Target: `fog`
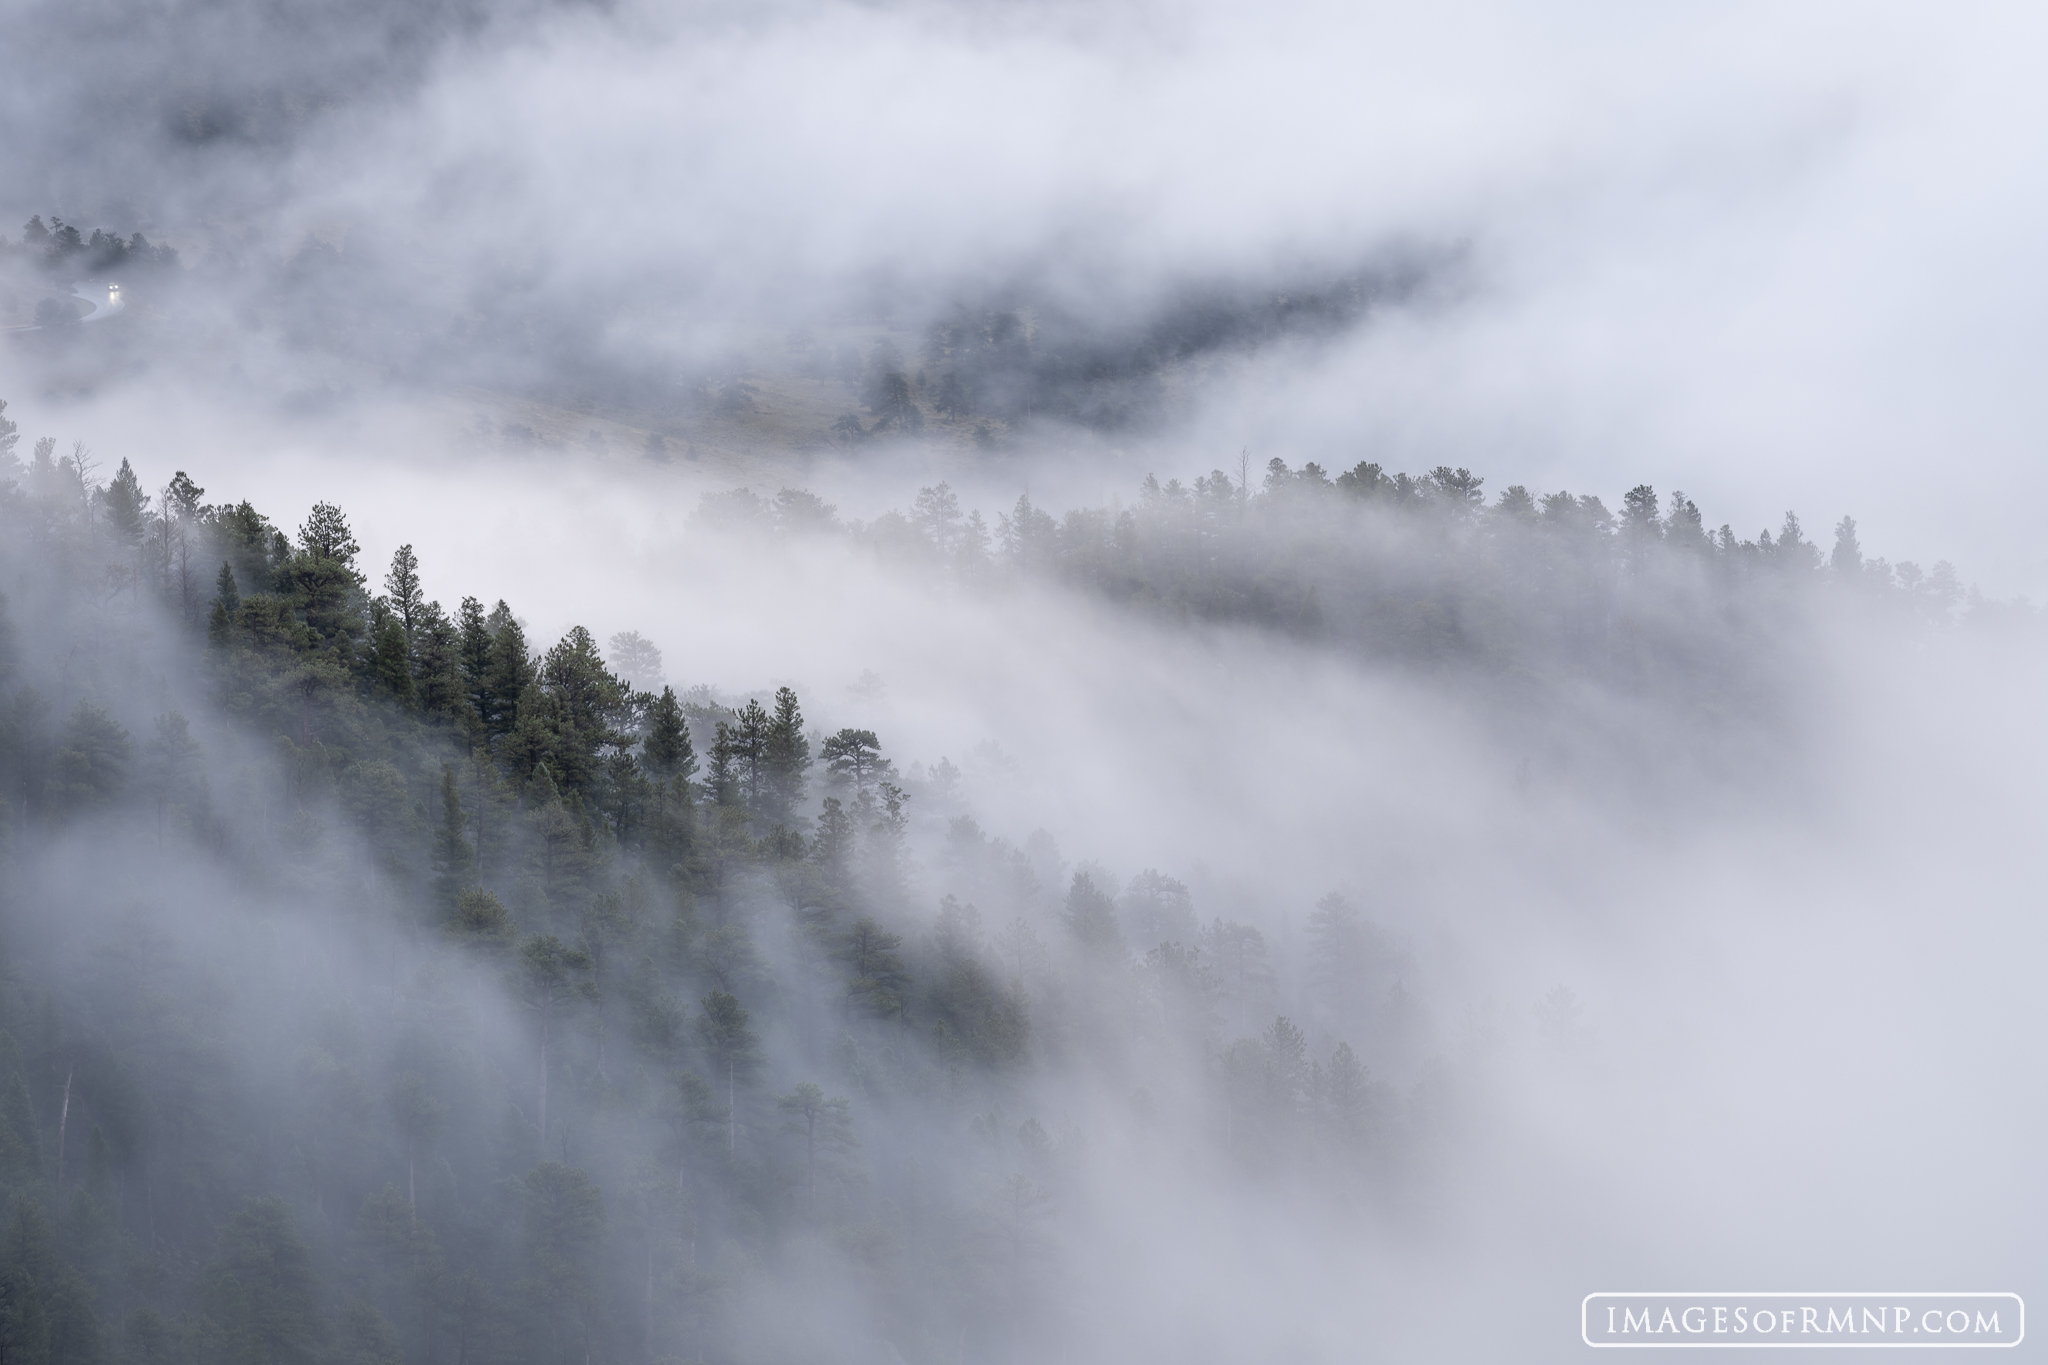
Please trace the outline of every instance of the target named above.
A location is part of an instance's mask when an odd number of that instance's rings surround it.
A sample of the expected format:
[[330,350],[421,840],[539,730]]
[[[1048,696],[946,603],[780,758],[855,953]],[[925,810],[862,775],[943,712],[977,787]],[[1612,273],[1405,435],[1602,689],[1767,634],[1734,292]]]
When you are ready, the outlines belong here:
[[[2003,10],[1455,8],[868,5],[113,5],[12,8],[0,188],[0,412],[1,654],[7,873],[0,897],[0,1338],[30,1361],[1478,1360],[1576,1358],[1575,1306],[1590,1292],[1670,1288],[2033,1290],[2043,1247],[2042,784],[2041,496],[2038,21]],[[120,273],[125,311],[80,327],[49,301]],[[407,615],[385,568],[404,545],[445,618]],[[28,218],[131,238],[108,246],[23,236]],[[664,703],[694,744],[694,770],[660,758]],[[894,772],[826,762],[866,730]]]
[[[180,243],[189,264],[217,260],[205,297],[253,302],[226,331],[246,328],[310,236],[362,257],[346,288],[353,352],[384,369],[432,364],[573,389],[636,378],[753,338],[890,310],[904,319],[1010,290],[1094,316],[1156,307],[1175,290],[1323,280],[1399,260],[1433,262],[1441,283],[1419,305],[1327,352],[1202,392],[1178,432],[1224,450],[1358,448],[1419,464],[1509,452],[1526,482],[1681,483],[1750,527],[1832,497],[1910,544],[1984,542],[1978,577],[2004,591],[2042,591],[2018,498],[1976,498],[1977,481],[2027,480],[2038,426],[2040,156],[2031,146],[2030,16],[1989,6],[1934,24],[1910,11],[1842,7],[1690,9],[1652,16],[1600,5],[1540,18],[1473,4],[1423,18],[1354,8],[811,6],[381,11],[369,6],[167,9],[28,5],[10,18],[22,62],[5,190],[14,219],[41,213]],[[308,23],[327,54],[318,80],[305,73]]]

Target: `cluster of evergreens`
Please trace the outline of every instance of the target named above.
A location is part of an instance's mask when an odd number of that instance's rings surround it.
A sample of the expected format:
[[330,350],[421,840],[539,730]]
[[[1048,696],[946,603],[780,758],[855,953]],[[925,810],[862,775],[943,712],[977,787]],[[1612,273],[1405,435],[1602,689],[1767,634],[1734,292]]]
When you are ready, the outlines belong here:
[[1953,567],[1866,557],[1853,517],[1839,518],[1825,554],[1793,513],[1749,539],[1708,525],[1693,500],[1637,485],[1611,511],[1599,497],[1510,486],[1489,501],[1477,474],[1444,466],[1416,476],[1364,462],[1333,478],[1312,461],[1297,470],[1274,458],[1257,479],[1246,460],[1235,474],[1219,470],[1185,484],[1148,478],[1133,503],[1049,513],[1023,496],[992,525],[945,484],[922,489],[911,507],[846,527],[814,495],[785,489],[772,500],[743,489],[706,498],[699,516],[715,524],[783,533],[829,528],[853,537],[887,559],[983,585],[1028,578],[1057,581],[1157,617],[1238,625],[1319,642],[1485,694],[1481,707],[1532,753],[1601,744],[1596,723],[1556,729],[1558,715],[1609,713],[1617,738],[1602,764],[1623,773],[1644,757],[1641,732],[1615,716],[1616,703],[1649,702],[1663,731],[1657,763],[1677,757],[1727,775],[1788,738],[1815,679],[1813,647],[1828,619],[1930,631],[2037,620],[2025,603],[1995,603],[1963,587]]
[[[1389,473],[1367,461],[1333,479],[1313,461],[1297,471],[1275,458],[1255,488],[1246,473],[1216,471],[1189,484],[1147,478],[1135,504],[1070,510],[1060,519],[1023,497],[991,527],[944,485],[922,490],[910,513],[892,512],[852,529],[887,553],[935,556],[971,578],[998,564],[1046,572],[1128,602],[1195,619],[1244,621],[1352,643],[1382,657],[1457,664],[1527,662],[1529,643],[1570,640],[1572,668],[1593,666],[1630,633],[1615,630],[1617,616],[1665,610],[1671,592],[1695,592],[1718,609],[1744,610],[1825,582],[1938,624],[1960,620],[1966,596],[1952,566],[1865,558],[1854,518],[1841,517],[1826,555],[1789,511],[1775,537],[1767,528],[1746,541],[1726,525],[1709,530],[1698,507],[1681,492],[1665,503],[1648,484],[1631,489],[1616,513],[1594,495],[1536,494],[1516,484],[1487,504],[1481,476],[1442,466],[1424,475]],[[710,504],[716,520],[766,519],[771,509],[742,490]],[[1710,626],[1698,613],[1680,612],[1673,624],[1690,631]],[[1993,615],[2001,608],[1972,597],[1970,611]]]
[[[1323,279],[1294,289],[1236,290],[1220,287],[1187,292],[1166,300],[1135,326],[1104,327],[1042,303],[1012,301],[1008,306],[956,304],[923,328],[923,344],[913,361],[885,337],[861,355],[836,352],[836,367],[818,347],[803,345],[814,373],[856,379],[869,422],[854,412],[843,415],[831,428],[834,438],[853,444],[885,432],[909,434],[924,430],[927,410],[936,418],[971,425],[982,445],[994,444],[994,424],[1016,429],[1041,420],[1100,431],[1130,430],[1158,419],[1166,407],[1164,377],[1172,367],[1221,352],[1293,336],[1331,334],[1358,323],[1372,306],[1407,294],[1420,280],[1411,270]],[[728,382],[719,391],[729,395],[740,389]]]
[[39,214],[25,223],[19,244],[0,238],[0,253],[15,253],[54,275],[146,272],[179,267],[179,255],[174,246],[151,244],[140,230],[124,238],[118,233],[94,227],[88,236],[82,229],[53,216],[47,226]]
[[[89,450],[38,440],[25,460],[0,408],[0,816],[8,874],[0,882],[0,1353],[23,1362],[728,1360],[820,1351],[777,1305],[830,1281],[868,1304],[862,1324],[811,1323],[803,1330],[864,1333],[913,1361],[1027,1354],[1062,1338],[1056,1228],[1086,1148],[1076,1124],[1099,1094],[1149,1113],[1143,1071],[1205,1077],[1190,1134],[1248,1170],[1318,1170],[1362,1201],[1427,1128],[1365,1069],[1413,1045],[1422,1015],[1397,946],[1337,895],[1315,908],[1302,964],[1289,968],[1253,925],[1197,916],[1190,887],[1154,870],[1122,883],[1066,865],[1043,833],[1020,846],[986,835],[955,799],[951,764],[902,772],[868,729],[811,730],[793,690],[723,703],[708,688],[636,687],[613,662],[659,670],[646,642],[620,636],[609,660],[583,628],[537,648],[507,603],[426,601],[410,546],[371,584],[343,511],[321,503],[290,533],[248,503],[215,503],[182,471],[151,494],[126,459],[106,478]],[[769,505],[787,523],[831,524],[831,508],[792,490]]]
[[1015,425],[1045,418],[1102,431],[1129,429],[1159,416],[1164,401],[1161,377],[1171,366],[1206,356],[1284,338],[1333,333],[1354,325],[1375,305],[1399,298],[1416,287],[1421,277],[1409,268],[1300,281],[1294,287],[1242,289],[1221,285],[1183,291],[1164,299],[1135,325],[1102,326],[1040,300],[1014,302],[1011,306],[954,306],[926,327],[917,375],[919,391],[942,417],[998,419]]
[[[1086,1158],[1084,1114],[1205,1148],[1240,1173],[1312,1177],[1318,1203],[1352,1217],[1421,1179],[1457,1087],[1421,1069],[1433,1016],[1401,944],[1335,893],[1304,914],[1298,939],[1196,909],[1197,888],[1152,869],[1126,880],[1065,864],[1042,831],[1020,845],[987,835],[960,802],[952,764],[901,769],[872,730],[811,728],[793,689],[738,699],[660,685],[660,652],[629,631],[605,649],[582,627],[541,648],[505,601],[428,601],[409,545],[372,582],[344,512],[323,502],[291,532],[248,503],[214,502],[182,471],[152,494],[126,459],[107,477],[87,447],[37,440],[25,461],[0,405],[0,848],[0,1361],[726,1361],[817,1353],[833,1332],[867,1333],[908,1360],[1021,1357],[1066,1339],[1057,1230]],[[1596,498],[1508,489],[1489,505],[1466,470],[1390,476],[1366,463],[1337,478],[1273,461],[1256,490],[1244,473],[1145,486],[1136,504],[1049,515],[1022,498],[991,527],[940,484],[911,507],[849,528],[807,491],[707,497],[701,519],[778,536],[831,534],[990,592],[1029,578],[1062,580],[1142,610],[1290,631],[1536,697],[1563,679],[1605,701],[1653,690],[1720,736],[1765,710],[1817,603],[1848,603],[1931,630],[1996,614],[1959,590],[1953,570],[1865,561],[1846,517],[1825,557],[1790,515],[1776,534],[1709,533],[1691,501],[1632,489],[1615,515]],[[864,1325],[792,1323],[780,1307],[830,1284],[866,1303]],[[1535,1015],[1552,1044],[1568,1046],[1578,1006],[1559,991]],[[1149,1078],[1191,1077],[1200,1102],[1162,1117]]]

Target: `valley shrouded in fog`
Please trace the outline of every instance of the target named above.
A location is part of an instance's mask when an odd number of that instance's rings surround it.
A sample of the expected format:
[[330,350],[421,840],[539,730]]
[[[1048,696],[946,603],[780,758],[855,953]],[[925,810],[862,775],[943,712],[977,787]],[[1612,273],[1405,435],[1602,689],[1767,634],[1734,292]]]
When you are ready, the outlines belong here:
[[2031,1294],[2044,1263],[2044,730],[2041,175],[2034,16],[1823,6],[1672,11],[1104,5],[24,0],[0,14],[0,1361],[0,1365],[658,1365],[669,1362],[1547,1361],[1580,1358],[1580,1301],[1599,1291],[1944,1289]]

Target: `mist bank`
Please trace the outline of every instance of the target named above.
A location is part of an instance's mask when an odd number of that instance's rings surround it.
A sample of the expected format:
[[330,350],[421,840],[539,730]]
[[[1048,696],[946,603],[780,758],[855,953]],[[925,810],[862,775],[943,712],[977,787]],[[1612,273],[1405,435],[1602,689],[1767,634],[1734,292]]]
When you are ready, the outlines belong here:
[[[205,278],[189,297],[130,309],[138,329],[160,304],[174,325],[112,367],[24,365],[8,392],[111,393],[147,364],[223,401],[305,413],[481,382],[553,409],[493,420],[547,436],[715,448],[850,444],[840,419],[972,449],[1029,442],[1018,429],[1157,432],[1348,468],[1361,435],[1387,467],[1516,463],[1543,486],[1683,486],[1745,525],[1769,516],[1835,496],[1916,543],[1981,544],[1983,582],[2039,594],[2044,570],[2023,517],[2038,410],[2040,167],[2019,131],[2034,124],[2033,17],[1983,9],[1932,26],[1908,12],[1758,11],[1532,17],[1478,4],[1424,16],[1302,3],[1253,16],[1230,5],[1047,7],[1000,15],[978,5],[583,6],[275,7],[238,2],[122,20],[120,7],[17,5],[5,18],[17,62],[4,235],[36,215],[174,247]],[[927,333],[966,314],[973,355],[926,360]]]
[[[605,449],[616,440],[658,462],[732,448],[856,454],[908,442],[1000,455],[1037,446],[1050,436],[1147,437],[1188,420],[1200,391],[1266,345],[1325,345],[1389,309],[1412,307],[1446,287],[1457,253],[1407,248],[1353,252],[1345,262],[1178,278],[1122,311],[1067,298],[1040,278],[1007,282],[871,277],[857,299],[805,308],[710,311],[679,285],[651,304],[646,284],[557,298],[524,261],[468,262],[460,273],[418,244],[359,229],[335,241],[312,235],[285,255],[214,242],[192,263],[139,230],[85,226],[35,214],[15,242],[0,235],[0,320],[22,381],[45,394],[84,396],[169,384],[209,394],[241,387],[248,416],[291,420],[350,414],[395,399],[420,406],[464,389],[533,408],[540,420],[478,419],[463,436],[472,447]],[[75,331],[73,287],[98,292],[116,283],[130,312],[111,333]],[[692,318],[693,332],[649,336],[632,316],[647,307]]]
[[[1111,1359],[1135,1351],[1347,1359],[1365,1336],[1447,1358],[1576,1352],[1573,1338],[1471,1323],[1462,1295],[1564,1319],[1588,1284],[1634,1275],[1974,1274],[2004,1283],[2024,1263],[2031,1198],[2011,1194],[2041,1121],[2038,1088],[1979,1083],[2033,1066],[2027,831],[2042,812],[2012,758],[2040,752],[2041,651],[2030,624],[1853,558],[1853,526],[1827,567],[1802,533],[1721,544],[1639,492],[1603,521],[1592,498],[1478,500],[1472,475],[1327,482],[1283,467],[1047,523],[1027,500],[980,530],[933,486],[905,514],[835,531],[829,508],[795,492],[708,499],[661,572],[621,574],[605,630],[539,634],[485,593],[444,610],[424,590],[447,570],[406,549],[377,578],[356,542],[370,518],[322,503],[295,529],[178,476],[159,493],[50,442],[5,476],[7,859],[4,1097],[9,1273],[55,1358],[698,1359]],[[1288,575],[1355,588],[1309,620],[1241,592]],[[1868,1183],[1905,1163],[1961,1163],[1970,1174],[1870,1207]],[[1943,1105],[1900,1116],[1882,1082],[1905,1064],[1946,1089]],[[1732,736],[1753,758],[1718,768],[1660,760]],[[1535,718],[1572,761],[1552,766],[1526,733]],[[1429,602],[1461,630],[1403,628]]]

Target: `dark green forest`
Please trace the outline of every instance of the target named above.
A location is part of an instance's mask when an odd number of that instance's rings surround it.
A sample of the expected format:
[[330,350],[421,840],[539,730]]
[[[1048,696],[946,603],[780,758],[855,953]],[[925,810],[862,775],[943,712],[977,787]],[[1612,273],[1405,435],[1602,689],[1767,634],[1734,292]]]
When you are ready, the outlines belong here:
[[[1088,1200],[1089,1113],[1118,1112],[1154,1142],[1208,1152],[1265,1198],[1303,1198],[1340,1221],[1417,1216],[1460,1115],[1455,1061],[1403,1082],[1431,1046],[1413,947],[1342,893],[1296,908],[1307,950],[1283,959],[1260,926],[1206,911],[1193,873],[1148,869],[1117,885],[1064,862],[1050,836],[998,837],[874,730],[814,728],[792,687],[752,697],[637,683],[585,628],[535,640],[506,600],[427,601],[412,547],[367,565],[346,511],[322,502],[295,525],[179,473],[152,490],[129,463],[22,437],[0,409],[0,1365],[588,1362],[1045,1359],[1078,1332],[1059,1249]],[[708,496],[699,522],[763,537],[824,536],[980,592],[1073,588],[1150,619],[1281,636],[1474,689],[1563,747],[1577,721],[1654,696],[1661,739],[1728,778],[1797,704],[1809,642],[1837,617],[1875,623],[1910,646],[2025,616],[1966,594],[1953,569],[1866,559],[1846,516],[1823,551],[1796,519],[1745,540],[1680,496],[1497,493],[1462,468],[1390,475],[1368,462],[1336,477],[1273,460],[1265,470],[1145,484],[1131,503],[1053,515],[1022,497],[992,525],[939,484],[903,512],[851,524],[804,490]],[[1564,1039],[1579,1006],[1563,988],[1535,1005],[1542,1035]],[[1607,742],[1628,749],[1650,728],[1615,720]]]

